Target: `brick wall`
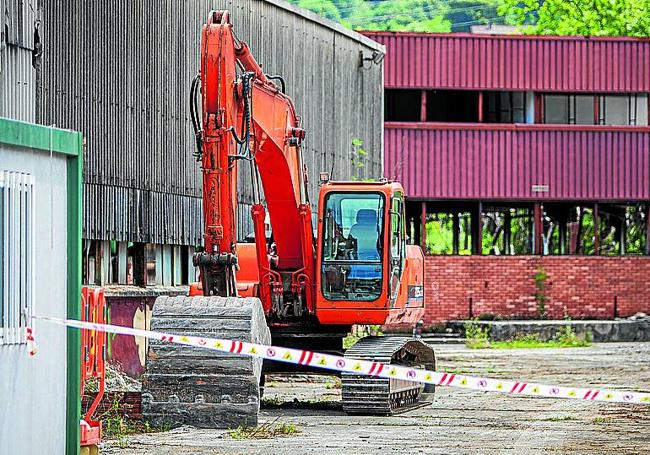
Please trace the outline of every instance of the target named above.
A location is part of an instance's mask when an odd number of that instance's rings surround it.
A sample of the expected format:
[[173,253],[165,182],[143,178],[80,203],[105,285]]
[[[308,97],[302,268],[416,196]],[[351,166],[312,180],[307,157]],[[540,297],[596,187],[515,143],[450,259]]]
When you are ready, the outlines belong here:
[[470,314],[470,298],[473,316],[490,313],[508,317],[535,318],[538,313],[534,294],[536,289],[534,275],[542,266],[548,275],[546,309],[550,318],[562,318],[566,311],[572,318],[613,318],[616,300],[617,313],[619,317],[626,317],[639,312],[650,313],[650,257],[523,256],[507,257],[483,256],[426,256],[425,261],[425,301],[428,308],[425,320],[426,325],[453,319],[466,319]]

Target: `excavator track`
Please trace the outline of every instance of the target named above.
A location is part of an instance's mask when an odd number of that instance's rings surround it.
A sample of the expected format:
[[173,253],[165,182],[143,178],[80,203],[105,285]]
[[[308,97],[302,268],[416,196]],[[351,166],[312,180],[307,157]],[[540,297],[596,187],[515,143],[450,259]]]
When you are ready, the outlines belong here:
[[[262,360],[241,355],[221,353],[215,351],[151,340],[149,346],[143,383],[142,408],[145,419],[157,426],[169,425],[173,426],[188,425],[203,428],[232,428],[242,425],[256,425],[260,406],[260,378],[262,371]],[[270,344],[271,338],[260,301],[256,298],[218,297],[165,297],[157,298],[154,305],[151,326],[152,330],[183,335],[197,335]]]
[[[342,373],[342,393],[343,409],[347,414],[366,415],[377,415],[384,416],[397,414],[430,404],[433,400],[434,386],[410,381],[358,375]],[[349,358],[430,369],[435,369],[435,356],[432,348],[422,341],[404,337],[365,337],[345,352],[345,357]]]

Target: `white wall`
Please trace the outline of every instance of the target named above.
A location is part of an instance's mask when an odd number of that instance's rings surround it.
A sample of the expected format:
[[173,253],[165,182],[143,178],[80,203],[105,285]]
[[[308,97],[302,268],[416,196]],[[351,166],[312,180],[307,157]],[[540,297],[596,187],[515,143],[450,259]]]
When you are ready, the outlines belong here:
[[[35,335],[38,351],[35,357],[29,357],[27,345],[0,346],[0,455],[49,453],[62,455],[65,451],[66,410],[66,333],[64,328],[38,321],[35,325]],[[31,173],[35,180],[35,238],[36,252],[35,275],[36,283],[34,307],[34,314],[61,317],[66,317],[67,244],[66,158],[56,154],[50,159],[49,153],[9,146],[0,143],[0,172],[6,170]]]

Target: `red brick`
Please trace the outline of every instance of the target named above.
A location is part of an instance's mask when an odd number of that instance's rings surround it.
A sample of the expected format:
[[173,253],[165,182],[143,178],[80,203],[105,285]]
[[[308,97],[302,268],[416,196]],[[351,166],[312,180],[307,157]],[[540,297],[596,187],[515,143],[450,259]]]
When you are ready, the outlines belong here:
[[469,300],[471,296],[474,316],[484,313],[490,313],[506,317],[537,317],[537,306],[533,294],[535,290],[534,274],[542,266],[548,275],[546,294],[549,300],[545,304],[548,317],[561,319],[566,313],[573,318],[612,318],[614,314],[614,300],[617,299],[618,316],[623,317],[640,312],[650,313],[650,257],[636,257],[536,256],[499,257],[491,256],[426,256],[425,261],[425,296],[427,307],[425,323],[430,324],[460,317],[466,317],[469,312]]

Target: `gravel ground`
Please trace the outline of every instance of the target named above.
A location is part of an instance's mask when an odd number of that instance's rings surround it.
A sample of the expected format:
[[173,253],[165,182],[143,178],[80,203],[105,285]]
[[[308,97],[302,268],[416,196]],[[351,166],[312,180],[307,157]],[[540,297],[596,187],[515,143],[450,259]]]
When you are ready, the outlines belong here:
[[[522,454],[540,453],[577,454],[650,454],[650,406],[610,404],[509,396],[438,387],[434,405],[394,417],[369,417],[347,416],[340,409],[340,392],[331,378],[302,376],[298,378],[274,377],[267,378],[266,403],[261,412],[261,423],[274,421],[294,424],[300,432],[290,436],[259,440],[233,440],[222,430],[177,429],[170,432],[131,436],[120,444],[108,441],[101,452],[107,454],[359,454],[385,453]],[[439,370],[565,385],[619,388],[650,391],[650,343],[625,343],[621,344],[598,344],[588,348],[504,350],[469,350],[461,346],[435,346]]]

